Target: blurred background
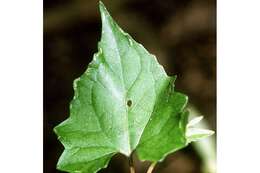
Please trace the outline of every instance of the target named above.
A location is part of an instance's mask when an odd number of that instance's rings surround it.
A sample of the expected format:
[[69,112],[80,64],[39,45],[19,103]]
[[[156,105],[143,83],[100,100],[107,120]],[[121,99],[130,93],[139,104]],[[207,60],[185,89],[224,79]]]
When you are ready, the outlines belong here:
[[[193,116],[198,115],[202,115],[205,117],[203,126],[216,131],[216,4],[215,0],[109,0],[103,0],[103,1],[110,13],[119,25],[137,41],[142,44],[148,51],[156,56],[158,60],[164,67],[168,75],[176,74],[178,77],[175,83],[176,89],[188,95],[190,103],[189,107]],[[72,82],[84,72],[88,64],[92,59],[94,53],[97,52],[97,43],[100,39],[101,31],[101,24],[97,0],[44,0],[44,120],[44,173],[58,173],[55,167],[58,159],[63,150],[63,146],[58,140],[52,129],[55,126],[67,118],[69,114],[69,103],[73,96]],[[192,145],[182,150],[170,155],[161,163],[156,166],[154,172],[159,173],[214,173],[216,161],[215,150],[215,144],[216,134],[207,140]],[[123,155],[116,155],[109,164],[108,168],[101,170],[102,173],[128,173],[128,161]],[[137,173],[144,173],[150,163],[141,163],[136,157],[134,161],[137,168]]]

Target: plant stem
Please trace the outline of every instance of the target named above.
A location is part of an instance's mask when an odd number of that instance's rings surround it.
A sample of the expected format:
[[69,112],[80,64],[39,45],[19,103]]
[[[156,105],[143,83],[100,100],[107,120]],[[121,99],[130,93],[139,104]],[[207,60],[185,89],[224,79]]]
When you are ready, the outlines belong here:
[[135,173],[135,171],[133,166],[130,166],[130,173]]
[[156,164],[156,162],[153,162],[149,167],[147,171],[147,173],[152,173],[153,170]]
[[133,158],[132,153],[129,158],[129,159],[130,173],[135,173],[134,165],[133,162]]

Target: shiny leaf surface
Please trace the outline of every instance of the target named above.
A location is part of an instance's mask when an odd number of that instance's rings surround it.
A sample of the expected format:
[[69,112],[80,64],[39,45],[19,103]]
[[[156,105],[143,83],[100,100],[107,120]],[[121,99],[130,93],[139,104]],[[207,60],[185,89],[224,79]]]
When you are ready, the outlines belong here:
[[69,118],[54,128],[54,130],[65,149],[58,162],[57,168],[64,171],[79,173],[94,173],[102,168],[106,167],[111,157],[117,153],[121,153],[128,156],[135,150],[140,160],[158,161],[162,160],[166,155],[184,147],[188,144],[186,133],[188,117],[188,112],[184,110],[187,103],[187,96],[178,92],[174,91],[174,82],[176,78],[168,76],[161,65],[157,61],[154,55],[152,55],[140,44],[133,40],[131,36],[123,31],[114,21],[102,3],[100,3],[100,8],[102,23],[102,35],[101,40],[98,45],[98,51],[94,56],[85,73],[74,81],[74,97],[70,105],[70,114]]

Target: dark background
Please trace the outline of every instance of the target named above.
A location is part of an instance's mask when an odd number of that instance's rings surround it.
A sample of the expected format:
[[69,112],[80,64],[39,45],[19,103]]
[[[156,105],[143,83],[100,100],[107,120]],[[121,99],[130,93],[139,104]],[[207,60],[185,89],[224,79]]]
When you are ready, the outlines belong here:
[[[215,0],[106,0],[103,1],[110,13],[120,26],[147,49],[151,53],[155,54],[158,60],[164,67],[167,73],[171,75],[176,74],[178,77],[175,84],[177,90],[183,92],[189,96],[190,103],[196,107],[204,117],[210,128],[216,131],[216,4]],[[73,96],[72,82],[84,72],[88,64],[92,59],[94,53],[97,52],[97,42],[99,41],[101,32],[101,24],[97,0],[44,0],[44,173],[52,173],[59,172],[55,168],[58,158],[64,149],[51,129],[55,126],[67,118],[69,114],[69,103]],[[170,155],[161,163],[157,166],[154,172],[167,173],[202,173],[202,160],[197,151],[191,145],[189,147]],[[119,173],[128,172],[128,164],[126,158],[121,155],[117,155],[110,163],[107,169],[100,171],[101,172]],[[145,172],[148,163],[140,163],[136,158],[135,163],[139,173]]]

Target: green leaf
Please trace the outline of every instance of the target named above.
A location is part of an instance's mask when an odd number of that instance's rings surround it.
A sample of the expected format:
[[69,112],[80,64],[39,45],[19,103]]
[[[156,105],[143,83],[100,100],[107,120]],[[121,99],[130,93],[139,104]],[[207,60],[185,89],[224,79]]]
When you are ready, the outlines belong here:
[[188,98],[183,94],[174,91],[174,82],[177,77],[169,77],[153,55],[152,55],[140,44],[133,40],[131,36],[123,31],[114,21],[102,3],[100,2],[100,9],[102,21],[102,35],[101,40],[98,45],[98,53],[94,54],[93,60],[89,65],[85,73],[79,78],[74,81],[74,97],[70,105],[70,114],[69,118],[54,128],[54,130],[65,149],[58,162],[57,167],[60,170],[77,173],[94,173],[102,168],[106,167],[111,157],[117,153],[121,153],[128,156],[135,150],[140,160],[158,161],[162,160],[166,155],[186,146],[188,142],[186,135],[188,112],[184,110]]

